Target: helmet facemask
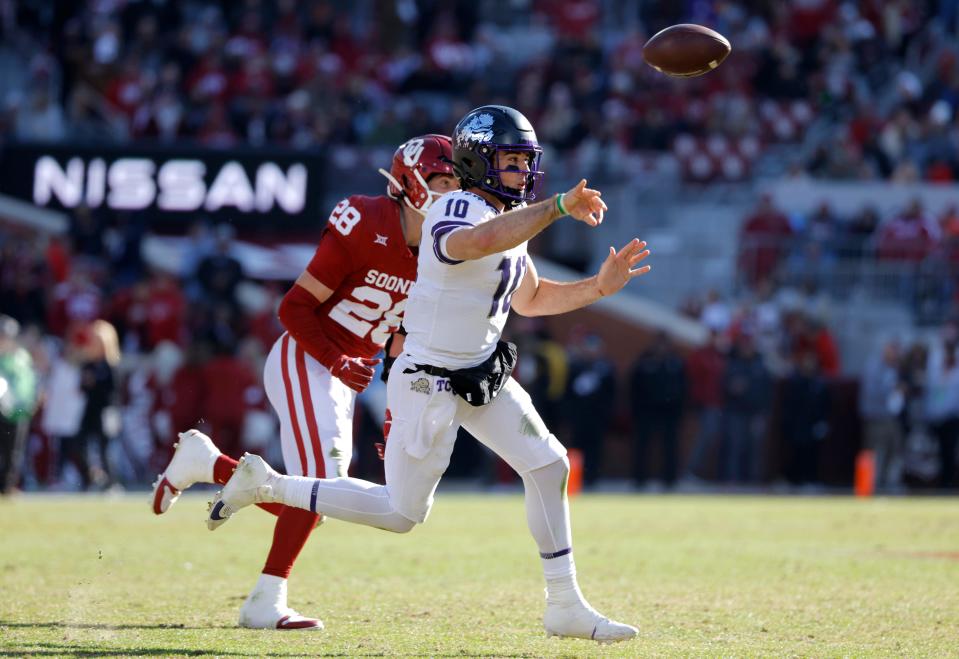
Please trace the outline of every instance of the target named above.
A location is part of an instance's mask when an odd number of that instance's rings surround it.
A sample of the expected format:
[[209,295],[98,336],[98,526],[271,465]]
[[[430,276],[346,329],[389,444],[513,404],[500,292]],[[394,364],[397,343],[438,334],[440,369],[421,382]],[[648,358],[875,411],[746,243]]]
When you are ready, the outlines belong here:
[[[435,191],[429,188],[428,182],[424,180],[421,174],[417,169],[411,172],[427,195],[427,199],[418,207],[413,204],[408,195],[403,191],[407,188],[399,182],[391,173],[380,167],[377,171],[387,178],[390,184],[387,189],[387,195],[394,199],[402,198],[404,202],[409,208],[418,213],[425,216],[434,201],[445,193]],[[401,191],[397,194],[394,190]]]
[[[476,155],[485,161],[486,167],[486,174],[481,181],[476,182],[477,186],[494,194],[510,207],[514,207],[525,202],[535,201],[537,186],[545,173],[538,168],[543,151],[538,145],[520,144],[481,144],[475,151]],[[505,173],[521,173],[516,167],[499,169],[494,166],[497,160],[497,153],[526,153],[530,169],[526,174],[526,185],[524,189],[510,188],[504,184],[501,175]]]

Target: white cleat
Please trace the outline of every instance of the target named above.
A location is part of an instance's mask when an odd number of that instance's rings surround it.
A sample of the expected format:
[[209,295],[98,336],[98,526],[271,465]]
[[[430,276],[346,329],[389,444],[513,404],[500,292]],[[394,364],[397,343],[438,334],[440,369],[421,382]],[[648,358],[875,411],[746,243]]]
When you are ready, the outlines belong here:
[[271,615],[266,622],[257,621],[250,618],[244,618],[242,612],[239,622],[240,626],[253,629],[274,629],[284,631],[321,631],[325,628],[321,619],[303,617],[291,608],[284,611],[278,611]]
[[238,623],[242,627],[256,629],[272,629],[286,631],[318,631],[324,629],[323,621],[302,616],[287,606],[287,583],[285,579],[263,575],[260,581],[248,597],[241,608]]
[[233,474],[222,490],[217,493],[210,505],[207,521],[208,530],[214,530],[226,522],[235,513],[244,507],[257,503],[274,501],[272,484],[279,475],[263,459],[256,455],[245,453],[239,462]]
[[544,617],[544,625],[548,638],[553,636],[590,639],[602,643],[610,643],[628,640],[634,637],[638,632],[636,627],[610,620],[582,602],[574,602],[569,604],[548,603]]
[[217,459],[221,454],[208,436],[197,430],[192,429],[178,435],[179,441],[174,445],[175,451],[169,463],[163,473],[159,474],[152,487],[151,506],[154,513],[158,515],[165,513],[177,500],[183,491],[198,482],[213,483],[213,468]]

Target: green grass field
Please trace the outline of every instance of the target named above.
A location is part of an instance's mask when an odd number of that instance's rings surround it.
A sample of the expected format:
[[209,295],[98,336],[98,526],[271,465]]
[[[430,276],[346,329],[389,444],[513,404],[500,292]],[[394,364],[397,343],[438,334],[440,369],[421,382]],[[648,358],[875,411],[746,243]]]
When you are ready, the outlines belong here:
[[164,518],[150,514],[145,494],[117,498],[23,497],[0,502],[0,656],[548,656],[959,656],[959,499],[898,499],[581,496],[572,502],[577,564],[584,593],[605,614],[640,626],[639,638],[621,645],[599,646],[588,641],[547,639],[542,631],[543,585],[536,550],[526,531],[521,497],[513,495],[440,495],[428,523],[403,537],[331,520],[309,542],[291,578],[290,604],[303,613],[322,616],[328,629],[317,633],[275,633],[235,628],[237,610],[258,575],[272,535],[272,516],[251,508],[213,534],[203,526],[206,496],[185,496]]

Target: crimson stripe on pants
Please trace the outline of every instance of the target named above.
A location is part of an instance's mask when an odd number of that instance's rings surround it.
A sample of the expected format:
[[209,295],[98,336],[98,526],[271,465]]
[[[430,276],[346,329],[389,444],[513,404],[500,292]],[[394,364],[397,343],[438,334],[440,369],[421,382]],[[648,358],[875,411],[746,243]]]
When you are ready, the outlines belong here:
[[316,468],[316,478],[326,478],[324,454],[322,449],[315,416],[316,412],[313,408],[309,385],[309,381],[307,377],[304,350],[297,344],[296,353],[296,366],[300,384],[305,418],[313,449]]
[[[301,471],[302,475],[307,475],[307,465],[305,448],[298,421],[293,396],[293,392],[288,363],[289,334],[284,334],[282,341],[281,354],[281,366],[282,374],[292,427],[301,464]],[[311,410],[304,406],[305,416],[309,419]]]

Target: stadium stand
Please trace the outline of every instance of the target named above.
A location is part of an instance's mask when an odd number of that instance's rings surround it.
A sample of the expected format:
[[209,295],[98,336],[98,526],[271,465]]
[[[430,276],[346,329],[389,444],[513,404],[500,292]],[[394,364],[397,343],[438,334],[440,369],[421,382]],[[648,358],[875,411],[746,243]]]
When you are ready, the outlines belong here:
[[[534,251],[560,268],[590,271],[606,249],[639,232],[654,250],[653,272],[613,315],[676,334],[682,351],[694,349],[712,329],[734,345],[754,339],[771,373],[784,383],[814,354],[813,377],[828,378],[834,393],[828,446],[815,482],[848,483],[861,420],[849,411],[857,377],[889,339],[903,342],[902,382],[913,382],[924,346],[940,347],[940,331],[956,313],[959,215],[959,1],[804,0],[790,2],[623,0],[514,0],[339,3],[325,0],[52,3],[11,0],[0,15],[0,194],[0,311],[18,319],[46,382],[76,339],[74,328],[102,317],[118,328],[123,352],[116,406],[124,423],[111,448],[122,482],[136,487],[167,459],[172,429],[191,424],[204,412],[174,403],[216,354],[256,381],[265,351],[280,330],[272,310],[332,205],[345,194],[383,189],[375,171],[397,144],[411,134],[447,131],[468,108],[493,101],[514,105],[529,115],[546,147],[550,191],[585,175],[602,190],[613,212],[599,232],[564,226],[534,243]],[[277,163],[278,190],[293,190],[292,168],[303,159],[311,176],[305,210],[293,213],[276,200],[263,213],[234,208],[175,213],[154,200],[120,211],[109,196],[124,185],[116,164],[125,152],[152,159],[192,159],[211,173],[239,161],[257,190],[256,168]],[[657,29],[682,21],[708,24],[729,37],[734,53],[715,73],[691,80],[668,79],[642,63],[642,45]],[[42,412],[35,417],[23,487],[75,487],[58,467],[57,432],[44,431]],[[958,438],[933,439],[924,419],[902,412],[912,438],[901,454],[902,481],[917,487],[939,484],[922,461],[935,441],[945,446]],[[249,412],[241,441],[266,447],[272,430],[256,392],[240,391],[215,405]],[[633,416],[622,394],[602,475],[625,478]],[[774,400],[763,411],[770,430],[762,483],[792,475]],[[201,263],[219,247],[244,273],[228,290],[211,291],[199,274]],[[50,195],[37,200],[37,171],[44,156],[51,168]],[[358,446],[360,474],[378,470],[371,447]],[[65,203],[75,168],[82,165],[74,203]],[[682,437],[681,457],[692,452],[694,423]],[[653,323],[641,320],[652,302],[660,305]],[[910,402],[922,401],[925,389],[910,384]],[[601,313],[574,319],[592,325],[604,323]],[[571,326],[551,327],[562,344]],[[604,337],[613,350],[628,334]],[[103,194],[94,195],[93,176],[102,176]],[[672,321],[662,305],[689,317]],[[365,426],[378,426],[373,403]],[[646,339],[623,353],[636,356]]]

